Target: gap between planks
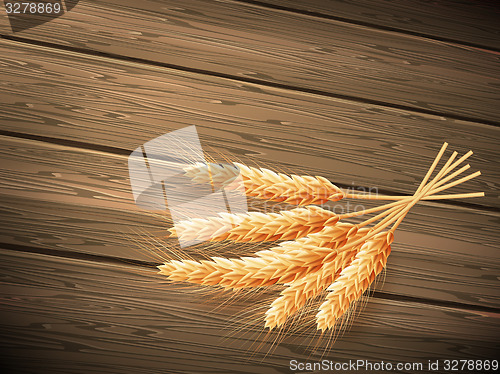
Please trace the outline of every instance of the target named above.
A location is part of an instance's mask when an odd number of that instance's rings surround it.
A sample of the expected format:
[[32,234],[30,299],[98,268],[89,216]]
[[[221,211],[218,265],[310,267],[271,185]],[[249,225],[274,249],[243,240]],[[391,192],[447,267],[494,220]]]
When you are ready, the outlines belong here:
[[[23,139],[76,149],[79,149],[96,152],[101,152],[107,154],[118,156],[124,156],[128,157],[131,153],[130,150],[121,148],[101,145],[97,144],[52,137],[31,134],[21,133],[0,129],[0,136],[4,136],[16,139]],[[442,199],[444,200],[426,201],[420,201],[419,204],[423,206],[446,206],[480,211],[484,213],[500,213],[500,209],[495,207],[461,201]],[[406,194],[395,191],[382,189],[378,189],[378,192],[384,195],[390,195],[405,196]],[[341,188],[349,189],[353,186],[350,185],[336,182],[335,185]],[[358,186],[367,189],[369,189],[368,186]]]
[[309,94],[349,101],[357,103],[366,104],[395,109],[416,113],[432,115],[456,120],[474,122],[485,125],[491,126],[500,127],[500,121],[496,121],[448,112],[421,108],[382,101],[374,99],[365,98],[349,95],[335,93],[317,89],[312,89],[286,84],[268,81],[260,79],[245,77],[208,70],[155,61],[137,57],[120,55],[115,53],[99,51],[85,48],[62,45],[45,41],[29,39],[5,34],[0,34],[0,39],[35,46],[97,57],[102,57],[131,63],[157,67],[220,78],[228,79],[237,82],[254,84],[266,87],[275,88]]
[[500,52],[500,48],[497,48],[483,44],[470,42],[453,38],[438,36],[420,32],[402,29],[403,28],[394,27],[343,17],[311,10],[294,8],[290,6],[281,5],[257,0],[233,0],[231,1],[262,8],[267,8],[287,12],[304,16],[308,16],[316,18],[331,20],[365,27],[373,29],[407,35],[424,39],[465,46],[482,49],[494,52]]
[[[0,243],[0,247],[5,250],[9,251],[25,253],[31,253],[37,255],[68,259],[100,264],[116,265],[133,268],[141,268],[150,270],[156,274],[158,264],[145,261],[122,258],[103,255],[99,255],[77,252],[71,252],[62,250],[41,248],[4,243]],[[415,297],[404,295],[400,295],[376,290],[370,293],[370,297],[386,300],[395,301],[405,303],[412,303],[454,309],[463,311],[491,313],[500,313],[500,308],[470,304],[460,302],[448,301],[419,297]]]
[[[64,175],[69,172],[72,175],[76,166],[75,162],[68,164],[61,169],[53,169],[44,167],[40,169],[34,168],[30,169],[31,174],[35,175],[35,179],[29,178],[29,173],[25,175],[17,175],[22,176],[20,179],[24,183],[28,182],[27,185],[41,186],[43,191],[47,190],[47,186],[55,187],[52,198],[48,199],[48,202],[53,201],[58,201],[62,198],[63,201],[67,200],[67,196],[74,196],[73,191],[75,181],[78,181],[77,186],[84,187],[84,191],[92,191],[92,200],[97,199],[97,207],[104,207],[108,205],[100,203],[100,201],[106,201],[101,198],[114,196],[116,199],[109,200],[110,204],[112,202],[114,207],[118,210],[121,206],[123,210],[125,210],[134,206],[130,198],[128,191],[128,182],[126,182],[126,158],[122,156],[111,155],[101,152],[97,152],[86,152],[88,157],[84,157],[87,168],[81,168],[83,169],[76,168],[76,174],[71,177],[68,178],[69,185],[65,186],[71,189],[59,195],[59,193],[64,190],[64,186],[66,184],[60,185],[59,183],[53,184],[49,182],[49,184],[43,182],[44,178],[39,181],[43,183],[37,183],[38,179],[36,175],[42,176],[49,174],[54,171],[59,171]],[[49,226],[51,223],[59,228],[54,232],[47,231],[46,227],[33,228],[37,225],[31,225],[32,231],[37,233],[37,241],[33,241],[28,238],[21,243],[16,239],[17,243],[10,243],[15,245],[19,245],[21,246],[11,248],[24,249],[30,249],[25,247],[27,242],[34,243],[30,246],[37,247],[41,247],[41,243],[38,239],[48,239],[46,240],[40,240],[46,244],[45,248],[50,251],[54,248],[58,248],[58,233],[66,232],[69,228],[75,225],[78,230],[78,235],[75,236],[69,235],[70,241],[77,244],[75,248],[77,252],[88,252],[89,248],[85,246],[91,243],[86,242],[87,238],[89,238],[91,242],[96,235],[100,238],[102,233],[99,228],[97,232],[93,229],[99,227],[92,225],[89,227],[85,224],[82,225],[79,221],[72,224],[69,222],[70,226],[67,226],[64,217],[70,217],[60,214],[66,210],[64,204],[62,210],[60,206],[53,206],[49,204],[47,207],[53,212],[51,217],[49,217]],[[42,142],[22,140],[10,140],[4,138],[4,144],[9,141],[17,144],[16,148],[8,147],[11,149],[19,149],[15,156],[27,163],[33,162],[33,160],[37,160],[44,159],[41,152],[34,151],[37,147],[38,142],[40,147],[42,144],[44,148],[48,148],[54,151],[65,151],[62,153],[52,154],[51,158],[59,166],[58,160],[63,159],[74,160],[74,157],[70,156],[70,152],[82,151],[80,149],[58,146],[49,146]],[[390,292],[390,293],[398,295],[407,295],[407,288],[412,286],[413,281],[407,284],[404,280],[407,276],[412,277],[412,273],[417,272],[419,278],[425,278],[425,276],[419,269],[419,265],[414,266],[412,261],[412,265],[408,266],[401,264],[398,268],[398,272],[395,279],[399,277],[399,281],[393,282],[391,283],[393,287]],[[123,242],[116,239],[119,237],[103,235],[105,236],[105,240],[99,242],[99,248],[110,248],[106,246],[106,238],[119,252],[110,252],[106,253],[105,257],[101,257],[103,254],[100,249],[97,253],[92,253],[98,257],[90,257],[100,261],[111,261],[108,259],[114,257],[119,259],[123,257]],[[108,165],[115,169],[121,161],[121,172],[107,176],[105,179],[115,181],[112,186],[102,185],[101,175],[106,174],[106,166],[99,170],[95,170],[95,165]],[[488,273],[481,273],[479,279],[477,276],[473,279],[468,275],[466,275],[465,280],[462,280],[456,284],[468,284],[469,288],[475,284],[480,285],[482,288],[486,283],[481,281],[483,276],[485,280],[495,275],[489,271],[492,274],[488,277]],[[12,236],[20,238],[26,238],[25,228],[30,226],[25,224],[28,222],[22,213],[20,223],[23,228],[20,233],[14,229],[11,233],[11,229],[15,227],[15,222],[11,227],[10,223],[4,227],[9,228],[7,236]],[[462,270],[478,269],[484,266],[492,268],[490,267],[494,264],[485,260],[484,263],[471,262],[467,259],[460,267],[460,269],[454,269],[461,274]],[[83,207],[89,205],[89,200],[86,193],[81,194],[77,192],[78,200],[72,200],[72,203]],[[467,297],[467,293],[471,291],[462,291],[466,293],[460,296],[452,293],[452,299],[447,301],[455,301],[458,297],[459,303],[470,304],[471,298]],[[115,222],[113,217],[113,222],[116,224],[126,224],[133,221],[139,223],[144,224],[139,217],[141,216],[130,219],[121,219]],[[430,296],[429,291],[429,284],[421,285],[421,289],[425,292],[421,292],[418,297],[422,299],[426,299]],[[5,212],[15,212],[12,214],[16,215],[15,210],[16,203],[9,199],[9,203],[4,206]],[[6,170],[26,170],[27,168],[22,166],[24,165],[17,163],[10,165],[13,167],[8,167],[9,161],[7,158],[7,163]],[[33,191],[28,188],[23,196],[37,197],[43,200],[48,198],[41,195],[32,196]],[[34,205],[28,203],[24,210],[26,212],[31,212],[35,209],[34,213],[38,216],[36,212],[36,204]],[[432,266],[427,269],[427,265],[420,263],[417,259],[417,264],[420,264],[420,269],[426,269],[432,273]],[[15,182],[12,184],[10,178],[7,178],[6,183],[7,188],[16,186]],[[99,158],[95,158],[97,155],[108,158],[110,162],[105,162],[103,164]],[[421,236],[420,238],[411,237],[406,239],[415,242],[423,241]],[[469,253],[471,247],[468,246],[462,249],[463,253],[465,248],[465,255]],[[488,293],[487,299],[494,300],[494,293]],[[115,231],[118,226],[114,226],[110,228],[106,224],[107,230]],[[91,214],[88,218],[93,222],[97,217]],[[443,277],[438,274],[435,281],[443,280]],[[84,243],[79,243],[85,245],[82,247],[78,247],[78,243],[83,239]],[[138,262],[139,265],[149,265],[149,263],[147,262]],[[120,202],[125,197],[127,204],[121,204]],[[452,244],[448,243],[448,247],[454,247],[458,243]],[[448,263],[454,257],[449,257],[444,263]],[[112,221],[99,219],[98,222],[110,222]],[[440,299],[440,296],[433,295],[432,299]],[[87,175],[88,167],[91,171],[92,175]],[[29,151],[29,153],[23,153],[22,150],[24,146],[24,149]],[[492,289],[489,283],[492,283],[493,288],[493,282],[488,282],[487,287]],[[477,295],[477,291],[473,291],[469,294]],[[112,217],[114,216],[113,211],[108,211]],[[436,249],[444,245],[438,243]],[[401,273],[405,274],[405,278],[401,279]],[[151,258],[142,258],[149,262],[150,259]],[[7,239],[2,239],[3,242],[9,242]],[[409,296],[413,297],[414,293],[412,291]],[[445,273],[453,274],[453,272],[445,271]],[[74,211],[69,215],[75,216]],[[5,154],[11,154],[8,150]],[[92,178],[92,176],[98,176],[98,178]],[[109,216],[106,212],[105,216],[109,218]],[[60,217],[63,221],[57,221]],[[497,308],[498,304],[492,307]],[[78,192],[79,187],[75,187]],[[17,196],[17,191],[13,193]],[[95,202],[91,205],[95,207]],[[16,219],[11,219],[11,221],[16,221]],[[479,281],[479,283],[475,282],[474,280]],[[77,156],[77,160],[81,158]],[[470,220],[466,220],[467,224]],[[52,240],[56,238],[56,242]],[[73,209],[69,208],[70,212]],[[493,231],[495,226],[492,226]],[[399,258],[395,257],[396,261]],[[57,226],[59,222],[61,225]],[[26,159],[23,155],[27,156]],[[54,218],[57,217],[55,222]],[[55,238],[53,235],[55,232]],[[489,258],[487,256],[483,258]],[[64,243],[65,239],[62,240]],[[449,290],[446,291],[448,294]],[[65,153],[67,153],[65,158]]]

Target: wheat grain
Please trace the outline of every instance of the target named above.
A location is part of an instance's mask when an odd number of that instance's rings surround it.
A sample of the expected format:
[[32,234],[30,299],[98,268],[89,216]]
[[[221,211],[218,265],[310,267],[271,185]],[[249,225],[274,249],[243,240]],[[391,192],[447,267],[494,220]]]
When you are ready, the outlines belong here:
[[212,184],[217,187],[224,187],[229,185],[239,176],[240,170],[236,166],[228,164],[204,163],[197,162],[192,165],[190,165],[184,169],[185,175],[196,183],[207,184],[213,183]]

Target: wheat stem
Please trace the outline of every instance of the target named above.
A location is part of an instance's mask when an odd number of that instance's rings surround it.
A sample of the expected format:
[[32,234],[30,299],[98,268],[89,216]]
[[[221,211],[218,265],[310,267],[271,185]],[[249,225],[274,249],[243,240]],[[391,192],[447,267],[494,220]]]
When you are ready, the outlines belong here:
[[406,203],[406,202],[411,200],[414,196],[409,196],[402,200],[387,204],[385,204],[381,206],[354,212],[343,214],[338,216],[340,220],[348,218],[350,218],[375,212],[393,207],[399,205]]
[[[362,222],[363,223],[358,224],[358,227],[363,227],[373,222],[375,222],[385,216],[391,216],[392,213],[396,211],[401,209],[401,205],[396,206],[391,208],[380,214]],[[377,226],[373,227],[376,228]],[[382,220],[381,223],[383,222]]]
[[[443,175],[445,175],[455,167],[450,165],[451,163],[456,156],[456,152],[454,152],[436,175],[432,180],[432,181],[425,185],[421,184],[417,190],[414,195],[415,196],[414,200],[407,205],[398,215],[399,216],[390,231],[394,232],[405,217],[409,210],[424,196],[430,191]],[[428,174],[430,178],[430,174],[428,173]]]
[[470,198],[482,197],[485,196],[484,192],[477,192],[473,193],[456,194],[444,195],[434,195],[430,197],[432,198],[426,197],[421,198],[421,200],[430,200],[449,199]]
[[346,193],[344,194],[345,198],[357,199],[372,200],[402,200],[407,198],[407,196],[399,196],[381,195],[361,194],[354,194]]
[[438,188],[435,188],[428,193],[430,194],[435,194],[444,190],[448,189],[465,182],[474,178],[481,175],[481,171],[478,171],[474,173],[462,178],[455,181],[447,184]]
[[458,160],[452,165],[450,167],[448,171],[449,172],[454,169],[464,161],[470,157],[473,153],[472,151],[469,151],[465,154]]
[[439,187],[440,186],[459,175],[470,168],[470,165],[468,164],[451,174],[447,176],[442,178],[436,183],[435,187]]
[[[388,196],[380,195],[376,198],[371,198],[365,197],[369,195],[351,195],[347,194],[345,198],[350,198],[366,200],[394,200],[400,203],[404,203],[408,198],[413,195],[407,196]],[[470,198],[475,197],[479,197],[474,193],[470,194],[457,194],[441,195],[443,196],[447,196],[446,199]],[[438,200],[443,198],[438,195],[434,195],[424,196],[421,200]],[[361,213],[356,215],[362,215]],[[358,212],[363,212],[362,210]],[[362,213],[365,214],[367,213]]]

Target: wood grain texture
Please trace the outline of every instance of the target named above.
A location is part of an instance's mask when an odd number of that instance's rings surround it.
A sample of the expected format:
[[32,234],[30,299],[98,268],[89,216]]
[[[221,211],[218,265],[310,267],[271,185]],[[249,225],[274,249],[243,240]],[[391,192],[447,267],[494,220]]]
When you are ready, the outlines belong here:
[[[257,328],[235,331],[238,325],[228,330],[232,318],[253,307],[255,302],[267,302],[266,297],[260,300],[235,300],[223,309],[213,313],[214,304],[226,297],[220,294],[210,301],[199,303],[201,292],[182,290],[162,281],[154,272],[123,265],[103,265],[85,261],[60,259],[49,256],[19,253],[1,250],[0,255],[2,301],[0,305],[1,363],[14,367],[19,371],[37,373],[55,372],[88,373],[117,373],[124,369],[138,373],[256,373],[288,373],[290,359],[313,362],[319,360],[321,349],[316,350],[301,345],[305,337],[291,336],[278,346],[272,354],[264,356],[270,347],[266,342],[258,349],[249,349],[249,345],[258,332]],[[430,359],[457,358],[496,358],[499,340],[498,314],[471,312],[416,303],[405,303],[372,299],[354,325],[326,354],[323,358],[339,362],[355,358],[381,361],[426,362]],[[232,331],[232,336],[224,338],[227,333]],[[72,368],[68,372],[61,368]]]
[[[205,151],[229,153],[246,163],[267,166],[281,171],[322,175],[343,186],[378,187],[382,193],[413,193],[443,141],[461,153],[473,148],[472,171],[481,170],[484,175],[453,192],[486,191],[486,198],[454,202],[426,202],[414,208],[397,232],[384,283],[351,328],[323,357],[337,362],[352,359],[427,363],[429,359],[496,358],[500,345],[499,210],[500,206],[499,127],[500,72],[497,23],[483,13],[483,2],[472,12],[465,1],[450,9],[448,0],[437,0],[422,10],[406,1],[375,4],[374,0],[312,1],[306,6],[326,17],[300,14],[305,1],[294,2],[295,11],[277,10],[248,1],[215,0],[159,1],[82,0],[76,8],[55,21],[16,34],[10,32],[6,17],[0,17],[0,285],[0,356],[3,371],[10,373],[290,373],[289,360],[319,361],[325,341],[318,341],[319,349],[308,344],[313,331],[292,334],[267,355],[273,336],[263,341],[261,326],[244,328],[243,322],[261,320],[278,289],[240,299],[198,287],[168,283],[153,267],[164,259],[153,242],[173,247],[173,241],[162,240],[168,226],[164,217],[151,215],[135,206],[129,187],[127,158],[131,151],[145,142],[173,130],[196,124]],[[322,7],[341,3],[336,18]],[[268,4],[285,4],[280,0],[262,0]],[[211,253],[229,250],[214,245]],[[446,9],[446,16],[438,15],[437,9]],[[227,307],[213,309],[229,300]]]
[[[164,258],[158,254],[157,247],[148,243],[148,236],[158,239],[162,245],[175,248],[175,241],[163,239],[170,224],[161,217],[154,217],[135,205],[128,182],[127,157],[34,141],[0,137],[2,146],[0,177],[0,200],[2,208],[0,215],[0,242],[4,244],[116,257],[160,264]],[[500,236],[498,232],[499,215],[495,213],[447,206],[433,203],[422,203],[422,206],[415,207],[397,232],[383,291],[392,294],[500,308],[498,296],[500,284],[497,274],[500,264],[497,251]],[[146,244],[143,249],[138,243]],[[248,248],[243,244],[240,249]]]
[[298,0],[291,1],[281,0],[260,0],[255,3],[268,4],[303,11],[316,13],[322,15],[359,23],[377,26],[396,31],[412,33],[438,39],[445,39],[470,44],[475,44],[500,50],[500,29],[499,25],[500,11],[495,1],[451,0],[400,0],[396,1],[384,0]]
[[[117,0],[98,0],[94,1],[81,1],[77,7],[62,17],[38,27],[17,33],[17,37],[141,59],[186,69],[193,69],[247,79],[295,87],[299,89],[386,103],[395,106],[400,106],[498,123],[500,111],[497,104],[500,90],[500,66],[497,53],[477,48],[437,41],[330,20],[300,15],[232,1],[188,0],[183,2],[150,0],[140,2]],[[3,34],[11,34],[7,21],[3,20]]]
[[9,42],[2,42],[3,50],[0,69],[1,129],[12,132],[30,134],[84,143],[77,146],[98,147],[105,146],[126,154],[145,142],[170,131],[196,124],[206,151],[229,152],[244,159],[251,157],[260,164],[280,169],[288,164],[288,170],[323,175],[338,184],[353,187],[376,187],[383,191],[410,194],[415,190],[443,141],[450,142],[450,148],[463,154],[472,147],[476,154],[469,160],[473,170],[482,170],[482,176],[450,191],[459,192],[486,191],[486,197],[465,202],[499,208],[500,171],[495,160],[500,157],[498,146],[500,129],[495,127],[364,104],[200,75],[66,52],[61,52]]

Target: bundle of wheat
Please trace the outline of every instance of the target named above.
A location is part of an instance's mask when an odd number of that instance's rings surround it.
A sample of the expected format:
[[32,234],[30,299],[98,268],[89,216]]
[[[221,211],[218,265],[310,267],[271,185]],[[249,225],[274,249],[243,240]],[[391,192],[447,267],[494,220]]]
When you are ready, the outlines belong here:
[[[283,325],[289,317],[305,306],[309,300],[325,292],[325,298],[316,316],[317,329],[323,331],[333,328],[351,307],[356,303],[386,265],[395,231],[411,208],[421,200],[477,197],[484,196],[483,192],[451,195],[436,195],[440,192],[478,176],[480,172],[449,182],[468,169],[469,165],[453,171],[471,155],[470,151],[455,162],[458,153],[453,153],[429,183],[429,180],[447,147],[445,142],[414,195],[408,196],[380,196],[346,193],[322,177],[298,176],[289,176],[266,169],[251,168],[241,164],[228,165],[206,164],[196,164],[186,170],[186,175],[198,183],[217,183],[222,187],[234,186],[240,175],[247,196],[302,205],[315,204],[344,198],[390,200],[396,200],[391,203],[357,212],[338,215],[317,206],[310,206],[269,214],[250,212],[246,214],[234,214],[222,213],[217,217],[189,220],[178,223],[170,230],[171,236],[186,239],[198,239],[214,241],[226,240],[235,242],[287,240],[270,249],[256,252],[254,257],[228,258],[214,257],[209,260],[195,261],[191,260],[171,261],[159,266],[160,272],[175,281],[184,281],[227,288],[257,287],[281,284],[287,286],[265,314],[265,327],[272,329]],[[346,219],[376,212],[382,212],[356,225],[342,222]]]

